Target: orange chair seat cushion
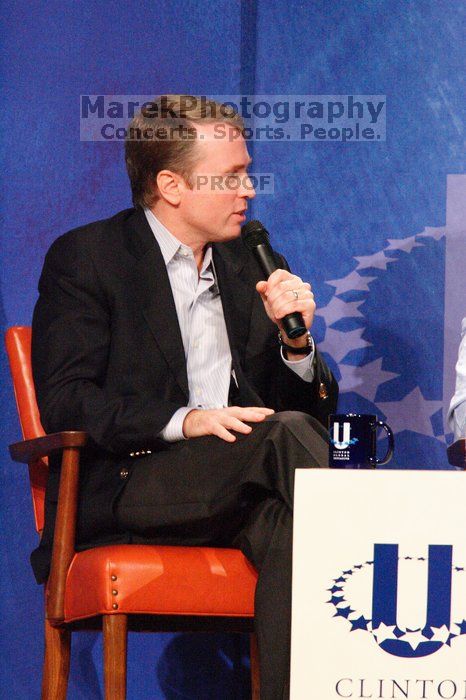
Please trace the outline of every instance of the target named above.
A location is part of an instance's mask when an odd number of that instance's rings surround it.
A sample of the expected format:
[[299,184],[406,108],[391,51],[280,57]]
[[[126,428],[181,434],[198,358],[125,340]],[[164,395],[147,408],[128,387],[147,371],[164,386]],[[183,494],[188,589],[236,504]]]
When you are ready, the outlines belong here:
[[98,547],[78,553],[74,556],[68,573],[65,598],[65,621],[69,622],[101,614],[120,613],[254,617],[254,594],[258,573],[239,550],[219,548],[143,545],[133,544]]

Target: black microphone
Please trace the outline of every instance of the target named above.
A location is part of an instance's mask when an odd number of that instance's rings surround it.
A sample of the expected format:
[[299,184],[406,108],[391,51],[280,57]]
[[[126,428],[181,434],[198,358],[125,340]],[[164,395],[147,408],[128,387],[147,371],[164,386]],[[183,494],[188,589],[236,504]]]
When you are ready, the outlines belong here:
[[[251,220],[242,227],[242,238],[244,243],[253,253],[264,274],[267,278],[279,267],[276,262],[274,253],[269,241],[269,234],[262,224],[257,220]],[[307,332],[301,312],[295,312],[284,316],[281,320],[282,324],[287,336],[292,339],[298,338]]]

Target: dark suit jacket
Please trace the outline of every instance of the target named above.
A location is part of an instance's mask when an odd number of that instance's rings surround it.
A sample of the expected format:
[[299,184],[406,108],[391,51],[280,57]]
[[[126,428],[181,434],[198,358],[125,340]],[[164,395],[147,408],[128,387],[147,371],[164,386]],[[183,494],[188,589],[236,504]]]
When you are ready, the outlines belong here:
[[[127,456],[134,451],[164,449],[164,443],[156,437],[178,408],[187,405],[189,395],[184,351],[173,298],[164,260],[143,211],[131,209],[104,220],[73,230],[56,240],[47,254],[39,286],[40,296],[34,312],[32,354],[34,378],[42,422],[47,433],[69,429],[88,431],[91,445],[83,453],[81,474],[77,540],[78,549],[113,542],[130,542],[128,533],[118,532],[111,508],[124,483],[120,475],[121,465],[131,463]],[[337,386],[331,374],[317,352],[314,383],[306,383],[284,365],[280,357],[276,327],[267,317],[254,284],[263,277],[254,259],[238,238],[230,243],[213,245],[214,260],[239,390],[234,402],[240,405],[266,405],[277,410],[297,410],[307,412],[326,425],[327,415],[335,409]],[[42,582],[48,574],[54,517],[58,490],[59,463],[52,459],[46,498],[46,525],[40,547],[31,555],[36,578]],[[319,397],[320,381],[327,385],[328,399]]]

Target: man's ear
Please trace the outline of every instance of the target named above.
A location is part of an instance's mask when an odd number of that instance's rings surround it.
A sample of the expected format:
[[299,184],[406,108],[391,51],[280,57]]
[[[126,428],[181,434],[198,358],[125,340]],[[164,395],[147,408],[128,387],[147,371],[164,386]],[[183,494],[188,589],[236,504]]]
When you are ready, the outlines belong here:
[[183,186],[183,180],[181,176],[169,170],[162,170],[157,173],[156,183],[160,197],[169,203],[175,206],[179,204],[181,196],[181,189]]

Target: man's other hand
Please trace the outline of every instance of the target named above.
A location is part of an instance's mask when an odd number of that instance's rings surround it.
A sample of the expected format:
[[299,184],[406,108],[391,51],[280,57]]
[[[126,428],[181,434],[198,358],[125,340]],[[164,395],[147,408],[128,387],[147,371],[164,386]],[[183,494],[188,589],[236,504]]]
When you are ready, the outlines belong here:
[[241,433],[247,434],[252,431],[252,427],[245,422],[253,423],[263,421],[265,417],[274,413],[273,409],[262,407],[243,407],[233,406],[219,409],[194,409],[187,414],[183,423],[183,433],[186,438],[198,437],[208,435],[214,435],[228,442],[234,442],[236,437],[231,430]]

